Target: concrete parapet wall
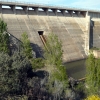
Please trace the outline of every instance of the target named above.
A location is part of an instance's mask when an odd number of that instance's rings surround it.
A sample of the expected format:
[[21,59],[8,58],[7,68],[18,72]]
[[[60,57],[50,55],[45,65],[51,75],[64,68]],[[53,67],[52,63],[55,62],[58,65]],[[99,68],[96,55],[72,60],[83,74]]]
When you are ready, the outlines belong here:
[[79,16],[79,15],[83,15],[85,18],[86,14],[87,11],[83,9],[79,9],[75,8],[77,9],[73,8],[75,9],[66,7],[52,6],[43,5],[35,4],[28,4],[24,3],[20,2],[22,3],[16,2],[12,2],[6,1],[8,2],[2,1],[0,1],[0,12],[2,12],[2,6],[6,6],[10,7],[15,14],[16,14],[16,7],[20,7],[24,10],[27,15],[30,8],[33,9],[34,9],[35,13],[38,14],[39,13],[39,9],[42,9],[46,14],[47,16],[50,12],[50,9],[55,15],[59,15],[59,10],[61,13],[61,15],[65,16],[68,12],[72,17],[74,14],[74,13]]
[[91,18],[100,18],[100,12],[89,12],[89,16],[91,16]]

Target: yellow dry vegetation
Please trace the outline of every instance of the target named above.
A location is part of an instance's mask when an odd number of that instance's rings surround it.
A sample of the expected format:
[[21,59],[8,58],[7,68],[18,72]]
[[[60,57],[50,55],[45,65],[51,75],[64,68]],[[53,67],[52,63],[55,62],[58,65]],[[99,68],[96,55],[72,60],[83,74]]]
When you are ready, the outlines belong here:
[[94,95],[87,97],[88,98],[84,100],[100,100],[100,97],[97,95]]

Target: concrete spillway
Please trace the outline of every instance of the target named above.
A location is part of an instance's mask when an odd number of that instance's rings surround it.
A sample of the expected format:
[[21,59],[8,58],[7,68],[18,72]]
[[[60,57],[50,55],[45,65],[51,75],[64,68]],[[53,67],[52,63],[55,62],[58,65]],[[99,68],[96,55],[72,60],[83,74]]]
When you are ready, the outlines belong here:
[[[100,27],[99,29],[100,23],[97,18],[96,23],[94,19],[93,18],[94,24],[92,23],[89,13],[86,12],[88,11],[80,10],[67,9],[52,7],[43,7],[31,5],[32,6],[17,4],[16,5],[13,3],[2,3],[0,7],[0,11],[1,17],[7,24],[8,28],[8,32],[17,38],[20,39],[23,32],[27,32],[31,43],[36,44],[34,48],[38,51],[37,52],[41,54],[41,49],[39,49],[44,47],[43,43],[40,38],[39,33],[41,30],[43,33],[43,35],[47,37],[49,33],[53,33],[52,32],[57,35],[62,42],[63,54],[63,58],[64,62],[68,62],[86,58],[87,55],[90,47],[90,43],[92,46],[100,47],[99,42],[99,37],[97,40],[97,36],[98,38]],[[3,5],[9,6],[11,8],[2,8]],[[16,6],[19,6],[23,8],[24,9],[16,9]],[[94,37],[89,33],[91,32],[92,34],[96,33],[95,37]],[[32,10],[26,9],[30,7],[32,8]],[[39,10],[39,8],[41,8],[44,10]],[[50,9],[52,10],[49,10]],[[91,40],[91,43],[90,42]]]

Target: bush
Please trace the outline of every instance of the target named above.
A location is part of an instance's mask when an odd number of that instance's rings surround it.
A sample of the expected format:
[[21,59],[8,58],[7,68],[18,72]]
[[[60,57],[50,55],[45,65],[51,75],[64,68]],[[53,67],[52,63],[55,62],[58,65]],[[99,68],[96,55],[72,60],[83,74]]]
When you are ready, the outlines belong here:
[[7,54],[1,53],[0,54],[0,84],[1,82],[0,89],[1,93],[0,95],[6,94],[7,93],[16,94],[20,92],[25,92],[25,90],[27,87],[27,73],[28,71],[31,67],[30,63],[26,57],[20,53],[18,52],[17,52],[11,57],[10,58]]

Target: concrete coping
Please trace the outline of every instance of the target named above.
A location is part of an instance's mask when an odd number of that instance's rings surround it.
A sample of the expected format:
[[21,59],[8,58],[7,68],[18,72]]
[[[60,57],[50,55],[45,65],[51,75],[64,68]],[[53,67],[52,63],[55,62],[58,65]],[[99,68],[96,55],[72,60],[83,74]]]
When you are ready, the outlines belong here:
[[21,2],[14,2],[4,1],[0,1],[0,4],[6,6],[14,6],[21,7],[26,6],[31,8],[35,7],[39,8],[43,8],[44,10],[44,8],[49,9],[62,10],[66,10],[64,11],[68,10],[80,12],[87,12],[87,10],[80,9],[76,8],[66,7],[56,6],[52,6],[40,4],[37,4],[33,3],[35,4],[28,3],[28,4]]
[[100,10],[96,10],[81,8],[74,7],[60,6],[54,5],[42,4],[30,2],[23,2],[25,1],[21,2],[23,1],[19,1],[5,0],[0,0],[0,4],[3,5],[8,5],[6,6],[10,5],[11,7],[11,5],[22,6],[35,7],[36,7],[40,8],[38,7],[52,9],[65,10],[70,10],[84,12],[88,12],[86,11],[90,12],[94,12],[98,13],[96,12],[100,13]]

